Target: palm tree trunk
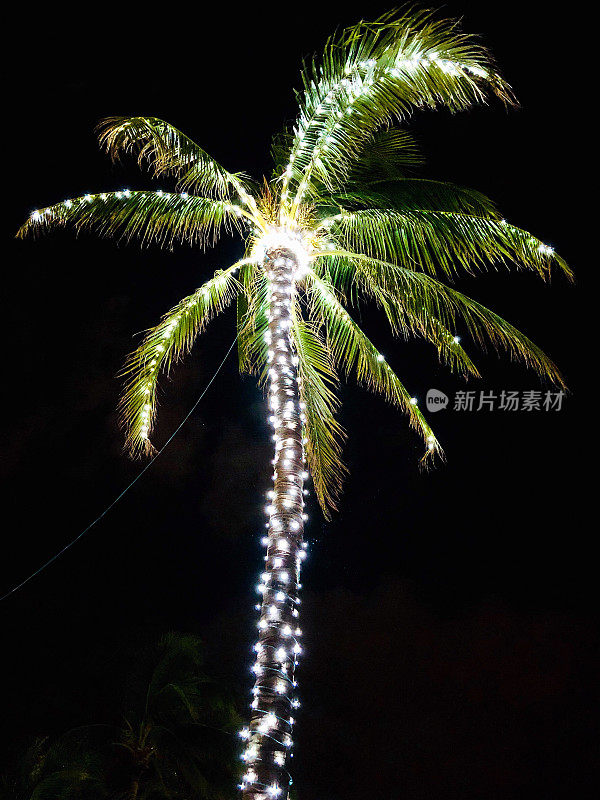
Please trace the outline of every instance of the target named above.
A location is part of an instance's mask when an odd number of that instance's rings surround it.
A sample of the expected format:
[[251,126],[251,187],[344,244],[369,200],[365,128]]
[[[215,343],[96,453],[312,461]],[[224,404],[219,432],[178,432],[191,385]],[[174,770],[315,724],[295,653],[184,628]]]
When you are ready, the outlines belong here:
[[243,800],[286,800],[291,781],[286,767],[292,745],[292,713],[295,702],[295,669],[299,652],[298,605],[299,572],[303,548],[303,483],[305,476],[300,390],[290,334],[291,318],[298,261],[292,251],[279,247],[266,253],[264,266],[269,279],[270,301],[267,340],[269,344],[269,406],[275,434],[274,485],[267,510],[269,515],[266,565],[260,588],[263,594],[256,651],[254,696],[247,748],[243,756],[248,766],[241,785]]
[[129,800],[137,800],[139,789],[140,779],[137,775],[132,781],[130,787]]

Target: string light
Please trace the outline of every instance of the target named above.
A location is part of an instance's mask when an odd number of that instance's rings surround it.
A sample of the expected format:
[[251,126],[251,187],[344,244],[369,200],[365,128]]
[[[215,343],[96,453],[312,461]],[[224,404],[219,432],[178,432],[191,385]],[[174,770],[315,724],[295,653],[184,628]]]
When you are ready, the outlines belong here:
[[[438,85],[448,76],[464,78],[476,85],[469,77],[489,78],[487,70],[447,57],[447,52],[419,51],[408,39],[402,52],[381,51],[378,59],[355,60],[347,64],[342,79],[327,82],[326,91],[301,113],[281,192],[282,210],[279,225],[257,222],[251,261],[261,263],[267,278],[268,326],[263,338],[268,352],[269,412],[268,421],[274,433],[273,488],[266,493],[267,536],[259,538],[265,550],[265,569],[256,588],[262,601],[254,606],[258,613],[258,640],[254,646],[256,660],[251,669],[256,678],[252,692],[250,724],[238,733],[247,745],[240,758],[254,765],[244,774],[240,788],[256,799],[281,795],[286,761],[292,747],[290,710],[301,704],[292,694],[297,684],[294,672],[303,649],[296,639],[302,632],[297,626],[301,566],[307,554],[303,536],[306,521],[304,481],[309,479],[306,463],[305,409],[299,359],[292,340],[297,285],[303,281],[316,257],[337,251],[336,231],[342,231],[350,214],[338,213],[311,230],[304,228],[295,209],[304,198],[308,208],[314,198],[311,172],[331,163],[342,150],[345,126],[360,125],[365,104],[359,101],[378,91],[388,91],[395,79],[432,69]],[[112,214],[114,206],[136,213],[135,203],[154,194],[161,199],[160,208],[192,208],[188,193],[135,192],[125,188],[119,192],[68,199],[58,206],[33,211],[30,218],[33,223],[47,224],[48,220],[77,220],[77,212],[89,216],[101,200]],[[146,441],[153,421],[155,378],[161,365],[172,358],[174,345],[186,334],[177,315],[157,328],[148,367],[148,381],[140,386],[136,420],[140,437]],[[186,316],[195,308],[208,315],[213,309],[210,289],[205,285],[187,304]],[[528,240],[532,252],[551,256],[553,248],[532,238]],[[246,214],[239,205],[219,201],[221,210],[240,217]],[[255,201],[243,188],[235,186],[242,203],[256,209]],[[370,354],[382,365],[380,374],[390,370],[383,354],[373,350]],[[338,299],[324,288],[321,295],[331,309]],[[298,184],[291,211],[287,200],[292,180]],[[446,346],[459,343],[460,337],[447,333]],[[431,451],[437,446],[433,435],[427,435],[427,447]],[[223,274],[214,280],[220,291],[227,276]],[[409,404],[417,406],[417,397],[410,397]],[[230,269],[237,272],[241,263]]]
[[260,537],[265,550],[265,569],[256,590],[262,595],[262,603],[257,605],[259,638],[255,647],[256,661],[252,668],[256,678],[251,705],[252,713],[250,724],[239,733],[248,744],[241,758],[253,763],[253,779],[246,772],[241,785],[242,791],[253,797],[278,797],[283,791],[281,782],[290,781],[284,768],[292,747],[291,729],[294,721],[288,712],[299,705],[292,693],[297,685],[294,672],[302,649],[294,637],[300,634],[296,625],[300,569],[301,562],[306,553],[303,540],[303,525],[307,518],[304,511],[306,470],[304,447],[306,440],[302,420],[305,405],[300,396],[301,386],[297,372],[299,360],[294,350],[291,334],[293,323],[292,311],[296,288],[310,259],[308,247],[301,231],[273,228],[264,235],[257,248],[263,259],[268,281],[268,329],[263,336],[268,349],[269,371],[268,422],[272,427],[274,479],[273,488],[267,492],[268,535]]

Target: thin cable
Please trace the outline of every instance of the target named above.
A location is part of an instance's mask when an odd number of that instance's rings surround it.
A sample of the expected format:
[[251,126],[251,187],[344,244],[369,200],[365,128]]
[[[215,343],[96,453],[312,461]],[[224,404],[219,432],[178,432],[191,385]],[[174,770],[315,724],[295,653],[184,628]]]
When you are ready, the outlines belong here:
[[28,577],[0,598],[0,603],[20,589],[55,561],[78,541],[112,509],[116,504],[137,482],[159,457],[187,421],[201,401],[216,378],[230,354],[237,340],[236,336],[219,366],[201,394],[178,426],[157,453],[146,465],[131,482],[99,516],[92,521],[80,534]]

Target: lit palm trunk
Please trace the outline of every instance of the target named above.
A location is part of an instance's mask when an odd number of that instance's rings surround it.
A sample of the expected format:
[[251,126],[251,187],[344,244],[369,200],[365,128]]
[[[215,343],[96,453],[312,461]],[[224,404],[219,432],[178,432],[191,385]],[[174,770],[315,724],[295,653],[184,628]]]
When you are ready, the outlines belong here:
[[298,605],[299,571],[303,546],[303,501],[304,457],[302,437],[302,415],[295,357],[292,351],[290,327],[297,260],[291,251],[279,249],[268,252],[264,263],[269,280],[269,406],[275,434],[274,487],[270,493],[267,556],[261,587],[263,595],[259,624],[259,639],[255,647],[257,655],[252,718],[247,732],[248,746],[243,756],[248,765],[242,784],[242,796],[253,800],[287,796],[289,780],[286,764],[292,744],[292,730],[295,699],[295,669],[299,652]]

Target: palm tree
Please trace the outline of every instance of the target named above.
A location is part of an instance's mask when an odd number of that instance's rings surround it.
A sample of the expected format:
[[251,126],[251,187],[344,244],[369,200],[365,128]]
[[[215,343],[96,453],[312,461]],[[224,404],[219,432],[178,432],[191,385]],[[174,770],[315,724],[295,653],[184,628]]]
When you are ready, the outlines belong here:
[[196,635],[171,632],[164,636],[150,654],[153,666],[149,676],[134,681],[131,705],[118,728],[110,728],[104,749],[119,757],[119,763],[113,768],[113,791],[126,800],[160,800],[164,798],[202,798],[206,800],[223,800],[229,796],[228,788],[233,780],[234,753],[230,746],[232,735],[239,726],[239,719],[227,691],[203,672],[204,655],[202,641]]
[[161,637],[157,645],[137,651],[136,670],[127,675],[130,697],[120,725],[98,724],[79,726],[52,740],[40,736],[28,749],[10,774],[0,776],[0,800],[100,800],[104,798],[123,800],[196,800],[224,800],[229,797],[236,770],[233,735],[239,726],[239,717],[227,690],[205,674],[202,641],[193,634],[171,632]]
[[299,656],[298,599],[300,563],[306,552],[303,541],[305,484],[310,475],[325,517],[335,508],[345,471],[341,458],[344,432],[336,418],[338,376],[354,373],[359,381],[401,409],[425,444],[424,463],[442,454],[438,441],[408,390],[347,310],[364,297],[382,309],[395,335],[420,337],[432,343],[443,363],[465,377],[479,374],[456,334],[458,324],[480,345],[491,344],[562,387],[563,383],[557,368],[535,344],[501,317],[447,284],[462,272],[474,274],[492,265],[513,265],[548,279],[552,266],[571,275],[564,261],[533,235],[503,220],[490,200],[477,191],[417,176],[420,152],[404,126],[414,109],[445,107],[457,113],[494,95],[508,105],[514,98],[486,50],[451,21],[413,10],[386,14],[373,23],[362,22],[328,39],[322,57],[305,64],[296,124],[273,139],[274,172],[261,186],[242,174],[228,172],[195,143],[171,125],[157,118],[114,117],[100,123],[100,143],[114,159],[131,152],[157,176],[175,178],[175,191],[126,191],[90,194],[34,212],[18,234],[22,236],[66,224],[169,246],[179,242],[202,248],[214,243],[222,230],[239,232],[244,242],[243,256],[173,307],[146,336],[125,367],[126,384],[120,407],[127,447],[134,456],[154,452],[150,438],[156,418],[157,377],[187,352],[212,317],[237,302],[237,340],[241,372],[253,373],[268,390],[269,419],[274,429],[273,485],[267,507],[266,566],[258,589],[262,593],[250,724],[239,734],[248,742],[242,757],[248,766],[240,784],[244,798],[286,797],[291,779],[286,768],[292,746],[292,716],[297,705],[295,670]]
[[106,760],[102,752],[90,747],[86,737],[82,737],[79,730],[65,734],[53,741],[47,736],[37,737],[18,760],[12,766],[11,771],[0,775],[0,800],[82,800],[100,800],[107,797],[103,776]]

